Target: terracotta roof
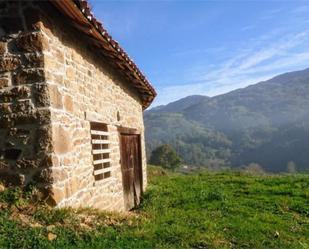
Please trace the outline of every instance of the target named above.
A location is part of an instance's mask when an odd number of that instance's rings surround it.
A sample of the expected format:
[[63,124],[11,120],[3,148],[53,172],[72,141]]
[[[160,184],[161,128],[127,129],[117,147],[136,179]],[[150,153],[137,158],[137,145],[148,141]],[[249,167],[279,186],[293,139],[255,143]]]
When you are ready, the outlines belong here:
[[90,42],[106,57],[108,57],[111,63],[137,90],[141,95],[143,108],[146,109],[151,103],[156,96],[156,92],[147,79],[128,55],[115,40],[111,37],[103,26],[101,22],[96,19],[92,13],[89,4],[87,0],[49,0],[52,4],[71,20],[71,24],[80,31],[86,34]]

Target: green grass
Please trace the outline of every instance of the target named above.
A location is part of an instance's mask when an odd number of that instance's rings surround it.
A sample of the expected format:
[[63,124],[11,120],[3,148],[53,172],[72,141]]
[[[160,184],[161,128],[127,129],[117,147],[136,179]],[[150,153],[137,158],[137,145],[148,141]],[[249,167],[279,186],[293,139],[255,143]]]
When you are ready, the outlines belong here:
[[[164,248],[168,249],[189,248],[203,249],[216,248],[278,248],[305,249],[309,248],[309,175],[303,174],[289,175],[257,176],[234,172],[209,173],[205,172],[186,175],[174,173],[167,173],[157,168],[151,168],[149,175],[150,182],[141,207],[130,214],[117,214],[98,212],[94,210],[56,210],[40,205],[29,204],[29,194],[25,194],[18,190],[8,190],[0,194],[0,248],[28,249],[43,248],[100,248]],[[49,231],[58,236],[51,242],[47,238]]]

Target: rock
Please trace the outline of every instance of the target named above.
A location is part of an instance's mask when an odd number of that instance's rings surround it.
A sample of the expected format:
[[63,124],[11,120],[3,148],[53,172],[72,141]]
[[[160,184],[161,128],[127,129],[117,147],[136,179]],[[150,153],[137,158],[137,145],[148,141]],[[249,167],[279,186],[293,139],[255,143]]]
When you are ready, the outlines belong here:
[[52,133],[54,146],[54,149],[57,154],[65,154],[71,151],[72,149],[72,137],[70,131],[65,129],[61,126],[54,126],[53,129]]
[[44,168],[49,168],[53,166],[53,161],[54,161],[52,156],[50,155],[46,155],[42,158],[41,159],[39,165],[39,167]]
[[4,42],[0,42],[0,55],[2,55],[6,53],[6,43]]
[[45,78],[44,73],[42,69],[30,69],[26,70],[24,69],[13,74],[13,84],[16,85],[27,84],[44,82]]
[[9,164],[8,163],[4,161],[0,161],[0,170],[5,170],[9,168]]
[[25,186],[26,184],[26,176],[24,174],[20,174],[18,175],[19,177],[19,181],[21,186]]
[[30,113],[34,111],[34,106],[32,102],[30,101],[32,100],[27,99],[25,100],[20,100],[13,104],[12,107],[13,107],[12,109],[13,113],[17,113],[19,112],[26,113]]
[[75,73],[73,68],[72,67],[68,67],[66,70],[66,75],[68,80],[70,81],[74,81],[75,79]]
[[0,193],[5,191],[5,186],[0,183]]
[[85,230],[89,230],[92,228],[90,226],[84,223],[82,223],[81,222],[80,227]]
[[279,234],[278,230],[277,232],[276,230],[274,235],[277,239],[278,238],[280,234]]
[[36,182],[40,183],[51,184],[53,182],[52,173],[51,175],[51,170],[49,169],[42,169],[42,170],[37,172],[37,174],[35,174],[33,178]]
[[5,89],[0,92],[0,102],[11,102],[15,100],[17,98],[23,99],[30,98],[31,94],[31,89],[25,86],[19,86],[9,89]]
[[51,120],[51,113],[49,109],[38,109],[36,112],[36,118],[39,124],[42,125],[50,124]]
[[56,239],[57,237],[57,235],[50,232],[49,232],[47,237],[49,241],[52,241]]
[[49,95],[48,88],[46,84],[35,84],[34,87],[34,97],[36,105],[36,106],[41,107],[46,107],[50,105],[50,100]]
[[23,214],[19,214],[18,219],[24,224],[29,224],[30,222],[29,216]]
[[42,127],[40,127],[36,132],[36,140],[37,142],[35,146],[36,152],[44,151],[47,152],[52,152],[52,139],[51,141],[52,135],[50,127],[46,126]]
[[2,103],[4,104],[0,104],[0,112],[4,114],[8,114],[12,113],[12,104],[6,103]]
[[37,117],[35,111],[31,111],[27,112],[22,112],[14,113],[14,116],[11,117],[15,124],[16,125],[32,124],[33,123],[37,120]]
[[38,52],[42,51],[43,47],[44,38],[42,33],[27,33],[29,34],[24,34],[20,36],[16,39],[16,46],[20,51],[25,52]]
[[49,87],[50,93],[49,91],[50,96],[50,100],[52,107],[59,108],[57,109],[62,109],[63,105],[62,100],[62,96],[58,89],[59,88],[55,85],[50,85]]
[[11,71],[16,69],[20,66],[20,62],[21,63],[19,58],[10,56],[6,56],[8,57],[2,57],[0,61],[0,71],[4,72],[7,71]]
[[71,96],[67,95],[64,97],[64,105],[65,109],[69,112],[73,112],[73,100]]
[[41,228],[42,226],[42,225],[38,223],[33,223],[35,224],[30,224],[30,227],[35,228]]
[[66,197],[63,189],[55,187],[53,187],[52,190],[51,190],[48,198],[47,201],[49,204],[54,206],[55,205],[61,201]]
[[33,54],[24,54],[23,57],[23,65],[29,68],[37,67],[41,67],[41,69],[44,65],[44,58],[42,54],[38,54],[37,53]]
[[22,159],[17,161],[16,162],[15,167],[21,169],[32,169],[37,168],[37,164],[35,160],[32,160]]
[[47,231],[51,232],[55,229],[55,225],[50,225],[46,227]]
[[7,172],[1,172],[0,170],[0,177],[1,179],[5,179],[5,184],[16,186],[18,186],[22,185],[21,179],[20,178],[18,174],[11,173]]
[[4,88],[9,86],[9,80],[6,78],[0,78],[0,91],[3,87]]

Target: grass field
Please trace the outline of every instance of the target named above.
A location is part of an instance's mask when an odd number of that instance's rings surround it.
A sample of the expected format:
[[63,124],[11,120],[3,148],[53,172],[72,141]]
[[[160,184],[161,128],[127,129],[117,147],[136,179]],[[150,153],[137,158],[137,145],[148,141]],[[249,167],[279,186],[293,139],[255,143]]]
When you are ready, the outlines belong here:
[[150,182],[141,207],[130,214],[122,214],[102,213],[91,210],[54,210],[41,205],[35,206],[29,203],[27,195],[17,190],[7,190],[0,194],[0,248],[28,249],[57,248],[61,249],[72,248],[99,248],[164,248],[168,249],[191,248],[201,249],[216,248],[278,248],[305,249],[309,248],[309,175],[302,174],[277,176],[254,176],[237,172],[205,173],[197,173],[186,175],[165,172],[157,168],[151,168],[149,175]]

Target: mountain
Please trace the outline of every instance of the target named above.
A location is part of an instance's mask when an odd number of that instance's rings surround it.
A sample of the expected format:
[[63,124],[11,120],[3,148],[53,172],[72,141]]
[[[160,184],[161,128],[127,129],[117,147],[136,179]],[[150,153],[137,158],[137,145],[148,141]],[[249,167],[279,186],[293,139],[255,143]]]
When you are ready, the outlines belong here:
[[253,163],[257,163],[267,170],[276,172],[286,170],[288,162],[293,162],[299,170],[309,169],[309,68],[305,70],[287,73],[277,76],[269,80],[224,94],[213,97],[202,96],[198,95],[190,96],[160,107],[152,109],[144,113],[146,130],[146,143],[148,154],[157,146],[164,143],[168,143],[174,146],[188,165],[197,166],[219,167],[226,166],[236,167]]
[[[162,105],[154,108],[150,110],[150,112],[154,112],[152,111],[161,112],[180,112],[184,110],[189,107],[193,106],[203,101],[203,100],[207,100],[211,98],[210,97],[199,95],[193,95],[186,97],[174,102],[170,103],[166,105]],[[149,112],[149,111],[145,111],[148,112]]]

